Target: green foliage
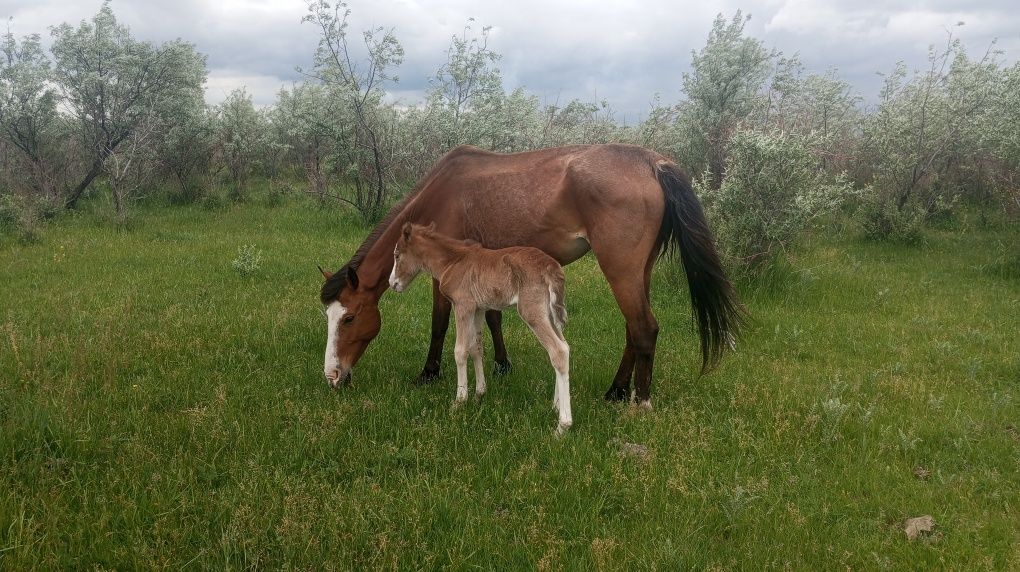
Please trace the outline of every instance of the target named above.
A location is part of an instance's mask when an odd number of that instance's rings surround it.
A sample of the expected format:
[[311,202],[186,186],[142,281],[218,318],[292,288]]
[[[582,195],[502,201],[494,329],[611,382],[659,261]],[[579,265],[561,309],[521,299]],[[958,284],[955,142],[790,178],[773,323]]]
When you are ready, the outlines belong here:
[[254,107],[251,95],[242,87],[231,92],[224,102],[216,108],[216,136],[220,153],[230,173],[233,197],[238,200],[244,200],[248,192],[249,180],[262,159],[266,156],[266,149],[269,143],[267,138],[269,130],[265,116]]
[[1002,121],[988,116],[1000,94],[997,66],[991,52],[976,62],[969,59],[961,43],[949,34],[945,47],[929,49],[929,70],[909,77],[906,67],[901,63],[886,77],[878,109],[865,119],[863,135],[863,160],[875,194],[865,212],[865,230],[871,237],[915,241],[923,220],[940,215],[971,187],[970,195],[976,198],[977,188],[983,187],[986,174],[973,169],[982,164],[984,152],[980,140],[985,137],[987,123]]
[[707,175],[699,183],[700,194],[723,251],[737,266],[757,271],[783,257],[789,245],[803,233],[816,218],[835,211],[853,192],[852,186],[839,176],[833,180],[821,169],[801,138],[777,133],[738,131],[730,140],[727,147],[726,177],[718,190],[712,190]]
[[393,195],[391,140],[387,132],[392,125],[393,108],[382,102],[386,85],[399,81],[393,70],[402,63],[404,52],[393,31],[380,27],[365,30],[361,33],[366,52],[361,59],[353,53],[348,41],[348,19],[351,13],[346,3],[339,1],[334,4],[321,0],[308,2],[308,13],[302,21],[312,24],[319,32],[319,43],[313,58],[314,65],[310,75],[326,88],[329,100],[340,105],[332,109],[334,146],[336,167],[352,192],[350,197],[338,197],[358,210],[366,220],[376,220],[382,216]]
[[899,208],[891,201],[883,201],[876,193],[870,193],[861,202],[857,209],[856,216],[866,237],[873,240],[897,242],[907,244],[913,244],[919,242],[923,235],[923,228],[925,217],[925,210],[914,203],[910,203],[910,208]]
[[249,244],[239,246],[236,257],[231,264],[233,269],[241,276],[250,276],[260,271],[262,267],[262,258],[263,254],[261,250],[257,249],[255,245]]
[[[54,64],[54,79],[64,94],[64,102],[74,117],[85,170],[79,183],[67,192],[67,204],[73,206],[95,178],[108,168],[107,160],[130,140],[123,163],[134,161],[149,151],[152,136],[161,130],[161,126],[173,124],[183,109],[192,109],[204,96],[202,88],[206,78],[205,58],[190,44],[177,40],[158,46],[150,42],[136,40],[125,25],[118,23],[108,0],[90,21],[82,21],[77,28],[65,23],[51,29]],[[114,178],[122,178],[123,172],[116,172]]]
[[744,36],[744,27],[750,16],[744,17],[739,9],[728,23],[722,14],[717,15],[705,46],[698,53],[692,53],[691,72],[683,74],[683,87],[688,103],[680,108],[682,120],[693,127],[688,133],[694,137],[690,144],[704,157],[701,163],[688,163],[697,173],[706,168],[711,172],[710,184],[718,189],[725,174],[725,148],[730,137],[745,119],[764,105],[762,89],[771,71],[777,53],[766,49],[761,41]]

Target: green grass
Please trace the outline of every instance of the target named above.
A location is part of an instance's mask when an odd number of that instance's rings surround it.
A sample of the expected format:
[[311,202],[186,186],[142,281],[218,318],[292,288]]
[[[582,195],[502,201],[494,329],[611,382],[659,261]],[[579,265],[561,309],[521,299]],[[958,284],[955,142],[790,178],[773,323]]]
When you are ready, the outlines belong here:
[[[321,374],[325,330],[316,264],[338,266],[368,231],[349,216],[290,202],[274,209],[251,205],[209,211],[196,207],[140,208],[126,231],[91,213],[66,218],[44,228],[40,242],[24,246],[8,235],[0,245],[0,568],[359,568],[644,569],[713,568],[1015,569],[1020,567],[1020,282],[1017,228],[930,233],[924,246],[908,248],[861,242],[854,238],[816,238],[801,250],[783,281],[740,287],[755,321],[739,348],[713,375],[696,377],[699,360],[685,291],[674,267],[660,266],[652,294],[661,326],[651,413],[601,401],[622,351],[623,323],[591,256],[567,268],[574,426],[564,439],[553,438],[552,371],[542,350],[515,315],[505,320],[514,372],[491,381],[484,403],[453,411],[452,327],[441,382],[421,389],[411,385],[423,362],[429,322],[429,284],[419,279],[406,295],[384,295],[382,333],[355,369],[354,386],[331,392]],[[903,519],[926,514],[937,521],[936,534],[908,542],[902,530]],[[246,243],[262,251],[261,271],[243,277],[231,264]],[[625,454],[627,442],[644,446],[648,456]],[[915,476],[916,466],[931,472],[926,481]]]

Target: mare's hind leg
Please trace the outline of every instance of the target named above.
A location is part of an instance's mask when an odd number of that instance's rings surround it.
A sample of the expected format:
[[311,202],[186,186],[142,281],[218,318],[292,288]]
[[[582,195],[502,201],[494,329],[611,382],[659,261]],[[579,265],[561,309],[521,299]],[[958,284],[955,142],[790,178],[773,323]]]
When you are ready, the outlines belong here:
[[485,320],[490,331],[493,342],[494,352],[494,367],[493,371],[495,375],[502,375],[510,372],[513,367],[508,357],[502,331],[502,312],[498,310],[490,310],[485,313]]
[[[605,396],[607,400],[623,400],[629,397],[629,379],[633,370],[635,397],[639,405],[650,408],[650,391],[655,349],[658,332],[658,324],[651,310],[649,291],[651,274],[655,259],[655,235],[644,236],[631,248],[626,247],[626,241],[619,242],[593,239],[592,247],[626,321],[626,346],[619,368],[612,384]],[[643,259],[635,253],[647,253]]]
[[606,401],[622,401],[630,397],[630,391],[631,379],[634,369],[635,357],[630,335],[629,330],[625,328],[626,345],[624,351],[621,361],[612,383],[605,395]]

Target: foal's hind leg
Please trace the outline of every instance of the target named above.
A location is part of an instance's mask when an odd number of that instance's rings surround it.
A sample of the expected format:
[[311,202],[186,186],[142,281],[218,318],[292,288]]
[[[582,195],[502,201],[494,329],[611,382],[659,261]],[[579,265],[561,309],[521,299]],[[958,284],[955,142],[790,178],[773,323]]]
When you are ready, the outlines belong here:
[[479,401],[486,392],[486,385],[484,367],[484,355],[482,342],[483,336],[483,325],[485,321],[486,312],[483,310],[476,310],[474,317],[474,339],[470,349],[470,353],[473,359],[474,363],[476,383],[475,388],[475,399]]
[[543,302],[539,308],[537,304],[530,305],[526,307],[519,304],[519,308],[522,318],[528,325],[546,350],[555,372],[554,406],[560,415],[556,433],[559,436],[563,435],[572,424],[572,416],[569,391],[569,346],[559,331],[552,323],[549,315],[547,302]]

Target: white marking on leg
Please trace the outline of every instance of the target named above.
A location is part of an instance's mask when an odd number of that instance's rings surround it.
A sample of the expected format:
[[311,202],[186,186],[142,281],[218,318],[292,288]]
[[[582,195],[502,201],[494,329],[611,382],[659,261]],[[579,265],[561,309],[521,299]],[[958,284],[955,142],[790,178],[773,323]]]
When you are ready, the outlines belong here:
[[569,389],[569,347],[566,343],[561,342],[556,361],[560,363],[553,363],[556,373],[556,390],[558,398],[559,420],[559,424],[557,428],[557,434],[562,435],[572,424],[572,416]]
[[457,320],[457,327],[455,349],[454,353],[457,370],[457,376],[458,382],[455,400],[455,405],[461,404],[467,400],[468,394],[468,384],[467,363],[468,349],[464,340],[460,320]]
[[342,306],[339,302],[333,302],[328,306],[326,311],[328,324],[327,327],[327,340],[324,359],[324,374],[331,384],[336,384],[339,380],[339,362],[337,352],[337,344],[338,328],[341,320],[346,312],[346,308]]

